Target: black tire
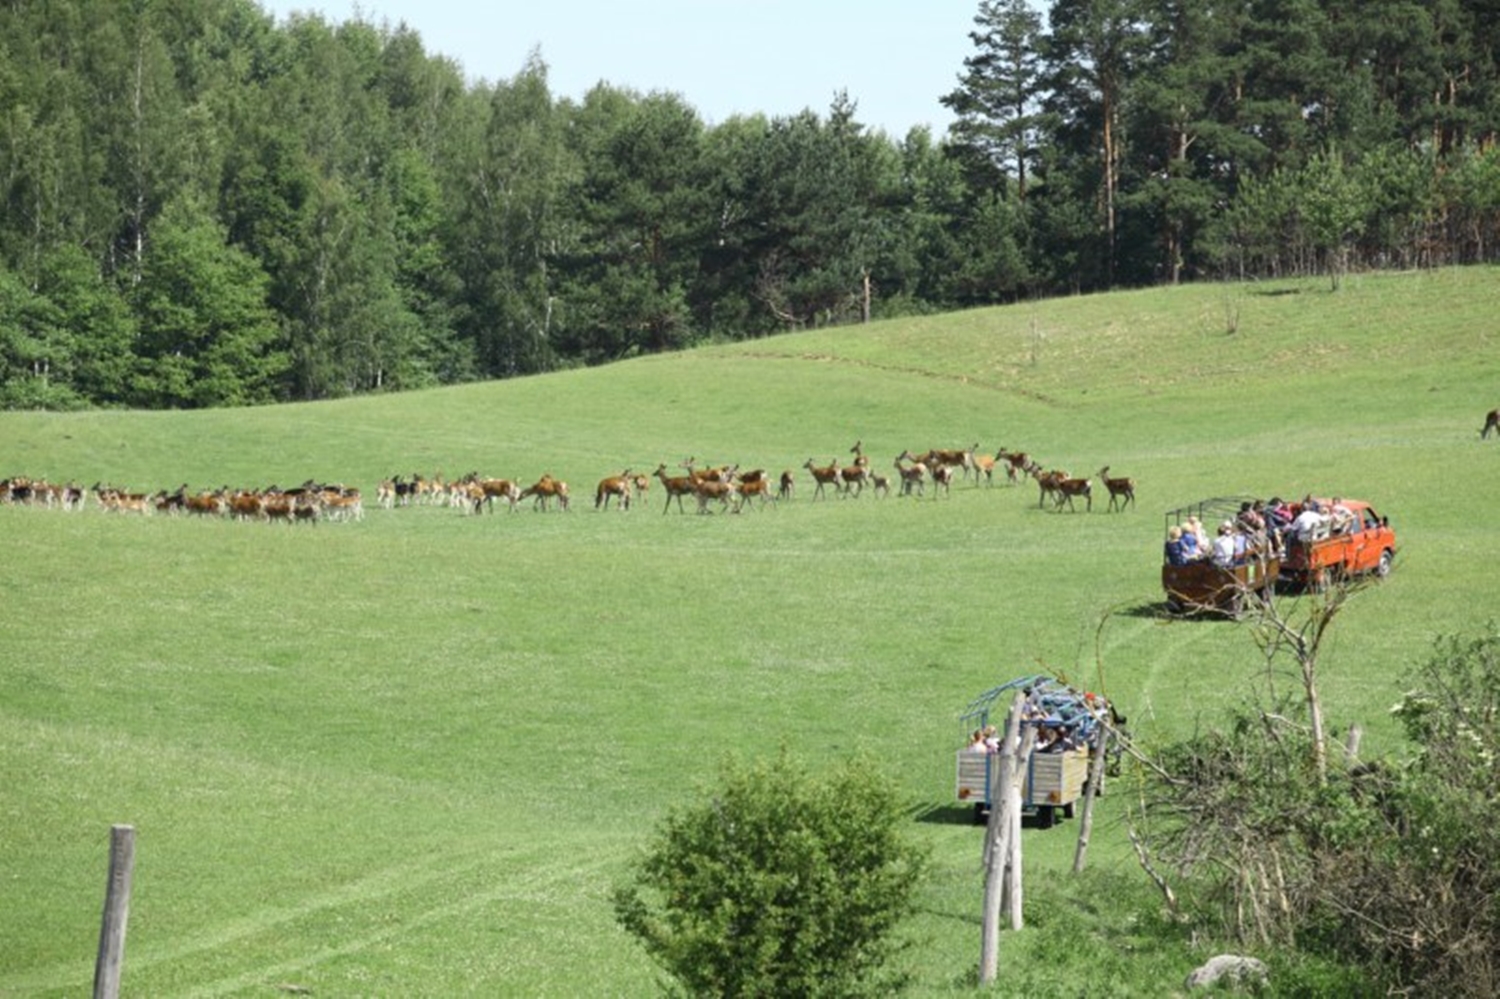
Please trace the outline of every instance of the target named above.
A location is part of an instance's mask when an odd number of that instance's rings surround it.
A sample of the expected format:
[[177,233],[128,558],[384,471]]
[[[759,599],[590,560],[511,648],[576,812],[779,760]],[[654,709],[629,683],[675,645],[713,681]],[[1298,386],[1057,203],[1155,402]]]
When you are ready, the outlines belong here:
[[1376,567],[1375,572],[1376,576],[1380,578],[1384,578],[1388,576],[1390,572],[1393,559],[1393,553],[1388,549],[1382,551],[1381,555]]
[[982,802],[976,802],[973,807],[973,820],[975,824],[983,825],[987,823],[987,806]]
[[1036,813],[1036,827],[1040,829],[1048,829],[1052,828],[1056,821],[1056,817],[1054,807],[1049,805],[1038,806]]
[[1070,802],[1062,806],[1062,814],[1065,819],[1073,819],[1075,816],[1075,802]]

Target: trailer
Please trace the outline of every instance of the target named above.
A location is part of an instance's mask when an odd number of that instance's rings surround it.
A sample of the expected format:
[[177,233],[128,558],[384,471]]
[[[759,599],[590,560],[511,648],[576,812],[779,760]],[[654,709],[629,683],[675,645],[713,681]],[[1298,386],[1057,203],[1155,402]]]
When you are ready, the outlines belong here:
[[[1264,600],[1273,592],[1281,573],[1281,559],[1276,549],[1263,543],[1247,547],[1243,556],[1226,565],[1216,564],[1206,551],[1187,561],[1174,561],[1169,544],[1164,542],[1161,580],[1168,612],[1179,615],[1216,614],[1237,617],[1245,611],[1247,596]],[[1206,529],[1211,530],[1226,521],[1233,522],[1250,497],[1222,496],[1204,499],[1167,511],[1164,518],[1164,533],[1170,538],[1174,528],[1182,530],[1193,517]]]
[[[1033,675],[1020,677],[986,691],[971,702],[960,715],[960,722],[967,735],[1003,725],[1016,691],[1026,694],[1026,709],[1022,724],[1059,733],[1058,748],[1032,751],[1027,762],[1021,796],[1024,814],[1033,815],[1039,828],[1050,828],[1059,816],[1073,818],[1076,801],[1084,795],[1092,752],[1102,751],[1103,722],[1113,711],[1103,696],[1081,691],[1053,677]],[[971,741],[956,752],[956,799],[973,807],[975,822],[983,822],[991,805],[991,794],[1000,756],[992,746],[976,745]]]

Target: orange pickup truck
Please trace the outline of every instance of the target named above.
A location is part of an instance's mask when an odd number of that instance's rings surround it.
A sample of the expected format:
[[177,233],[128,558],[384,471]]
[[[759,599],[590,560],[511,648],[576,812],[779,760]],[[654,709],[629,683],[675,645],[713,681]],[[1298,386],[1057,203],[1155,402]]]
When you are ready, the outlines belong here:
[[[1396,549],[1396,535],[1387,518],[1379,515],[1366,501],[1341,499],[1338,511],[1330,499],[1317,499],[1318,508],[1324,516],[1300,530],[1286,529],[1280,567],[1281,578],[1296,585],[1316,588],[1350,575],[1372,573],[1383,577],[1389,572]],[[1293,511],[1299,515],[1302,511],[1299,504]]]

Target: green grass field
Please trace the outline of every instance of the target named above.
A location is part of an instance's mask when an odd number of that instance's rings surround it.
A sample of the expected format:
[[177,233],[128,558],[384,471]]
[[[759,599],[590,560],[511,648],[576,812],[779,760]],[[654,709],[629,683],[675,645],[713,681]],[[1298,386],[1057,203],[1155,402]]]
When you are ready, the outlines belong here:
[[[612,920],[607,894],[668,807],[701,795],[725,752],[760,757],[784,745],[813,764],[855,751],[877,753],[910,799],[913,835],[930,844],[936,865],[911,928],[916,995],[968,993],[980,953],[980,832],[950,800],[960,709],[985,688],[1025,672],[1056,671],[1111,695],[1146,745],[1188,736],[1249,696],[1262,663],[1247,631],[1227,622],[1169,622],[1156,615],[1163,510],[1208,495],[1330,492],[1369,499],[1396,524],[1404,545],[1394,575],[1350,606],[1323,652],[1324,703],[1332,725],[1363,724],[1367,753],[1399,749],[1387,711],[1437,635],[1471,630],[1496,613],[1500,442],[1478,440],[1483,412],[1496,405],[1500,271],[1482,268],[1348,279],[1336,294],[1323,281],[1147,290],[800,334],[510,382],[318,404],[195,413],[0,414],[0,474],[156,489],[339,480],[362,487],[371,508],[362,523],[289,526],[0,507],[0,996],[78,996],[91,984],[112,822],[137,827],[137,858],[124,976],[126,995],[536,996],[653,995],[658,973]],[[1001,993],[1160,996],[1212,952],[1163,924],[1118,820],[1129,777],[1103,800],[1088,873],[1069,875],[1077,823],[1026,832],[1027,928],[1001,939]],[[1023,447],[1049,466],[1136,477],[1140,507],[1121,514],[1041,511],[1034,485],[957,486],[947,498],[814,502],[804,461],[842,460],[857,439],[882,471],[902,449]],[[625,515],[592,511],[593,483],[628,466],[644,472],[686,458],[799,471],[796,500],[737,516],[663,515],[661,486]],[[573,485],[573,511],[462,516],[450,508],[374,509],[382,476],[469,472],[531,480],[548,471]]]

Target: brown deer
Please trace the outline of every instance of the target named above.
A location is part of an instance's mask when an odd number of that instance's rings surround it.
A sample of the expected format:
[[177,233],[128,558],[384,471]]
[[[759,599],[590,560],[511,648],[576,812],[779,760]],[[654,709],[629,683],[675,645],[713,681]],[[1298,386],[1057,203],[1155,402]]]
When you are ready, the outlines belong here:
[[684,496],[690,496],[695,494],[694,481],[691,476],[668,476],[665,463],[661,463],[654,474],[662,482],[666,495],[666,501],[663,511],[664,515],[670,508],[672,501],[676,499],[680,514],[685,512],[681,501]]
[[776,497],[778,501],[783,500],[792,500],[795,489],[795,477],[793,471],[789,469],[783,471],[779,478],[778,489]]
[[1089,478],[1073,478],[1065,477],[1056,483],[1057,506],[1059,510],[1065,501],[1070,510],[1076,512],[1073,501],[1075,496],[1084,496],[1087,501],[1087,511],[1091,513],[1092,497],[1092,484]]
[[556,499],[560,511],[566,512],[569,508],[569,491],[566,483],[556,479],[545,472],[537,482],[521,491],[520,498],[533,497],[534,510],[547,511],[550,501]]
[[1031,473],[1039,485],[1039,508],[1043,507],[1046,499],[1053,498],[1060,506],[1061,500],[1059,495],[1060,483],[1068,479],[1068,473],[1064,470],[1057,469],[1043,472],[1039,466],[1032,465]]
[[829,466],[820,467],[815,465],[813,459],[809,458],[804,467],[810,471],[816,482],[816,489],[814,495],[814,499],[824,495],[824,488],[831,483],[837,495],[841,491],[839,466],[836,457]]
[[632,472],[628,468],[619,475],[601,479],[596,488],[595,510],[607,510],[611,498],[617,499],[617,509],[623,511],[629,508],[631,497]]
[[[925,482],[928,472],[927,466],[913,456],[910,451],[906,450],[896,457],[894,465],[898,473],[901,484],[901,496],[911,496],[914,490],[917,495],[923,495],[925,491]],[[911,465],[903,465],[903,461],[911,461]]]
[[1486,416],[1485,423],[1481,431],[1481,438],[1486,440],[1492,430],[1496,431],[1500,434],[1500,409],[1492,409]]
[[1110,496],[1109,511],[1115,511],[1117,502],[1121,512],[1135,500],[1135,484],[1133,479],[1129,477],[1115,478],[1108,477],[1109,466],[1104,466],[1099,473],[1099,477],[1107,489]]

